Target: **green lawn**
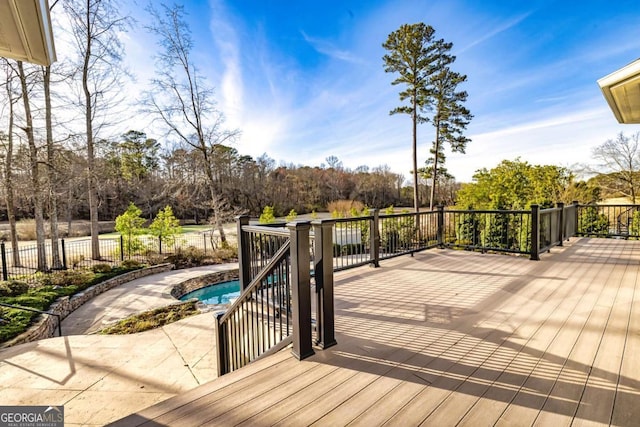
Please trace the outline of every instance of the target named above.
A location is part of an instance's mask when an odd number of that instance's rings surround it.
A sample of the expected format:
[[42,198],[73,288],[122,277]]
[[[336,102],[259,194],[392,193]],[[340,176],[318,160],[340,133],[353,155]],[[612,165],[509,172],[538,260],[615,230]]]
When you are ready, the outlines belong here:
[[[208,231],[212,229],[212,225],[187,225],[181,227],[182,234],[186,234],[190,233]],[[99,238],[107,239],[111,239],[119,237],[121,233],[115,232],[107,233],[100,234]],[[143,229],[142,235],[151,235],[148,229]]]

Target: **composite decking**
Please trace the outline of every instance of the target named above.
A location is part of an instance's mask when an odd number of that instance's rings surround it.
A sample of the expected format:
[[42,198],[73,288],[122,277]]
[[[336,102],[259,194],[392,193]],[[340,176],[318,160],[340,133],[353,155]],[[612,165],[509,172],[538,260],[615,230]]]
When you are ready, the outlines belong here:
[[605,239],[574,239],[562,248],[556,248],[537,262],[525,258],[447,250],[433,250],[383,261],[378,269],[364,267],[336,274],[336,328],[338,345],[299,362],[286,350],[119,421],[118,425],[223,426],[309,425],[484,426],[640,425],[640,241]]

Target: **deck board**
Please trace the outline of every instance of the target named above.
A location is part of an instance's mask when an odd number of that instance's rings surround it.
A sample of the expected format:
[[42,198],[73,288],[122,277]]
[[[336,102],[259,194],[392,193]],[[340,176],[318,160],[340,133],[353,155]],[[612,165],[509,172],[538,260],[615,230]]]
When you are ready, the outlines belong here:
[[378,269],[363,267],[336,273],[336,345],[300,363],[286,351],[267,358],[120,421],[116,425],[235,425],[258,426],[275,425],[360,426],[395,425],[602,425],[636,426],[640,415],[640,297],[638,273],[640,266],[640,242],[609,239],[574,239],[562,248],[557,248],[537,262],[518,257],[445,250],[434,250],[384,261]]

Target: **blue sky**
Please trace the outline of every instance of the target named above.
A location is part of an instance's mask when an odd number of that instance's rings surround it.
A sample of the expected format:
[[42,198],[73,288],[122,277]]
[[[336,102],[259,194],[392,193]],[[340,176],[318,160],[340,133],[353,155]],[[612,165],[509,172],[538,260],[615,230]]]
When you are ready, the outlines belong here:
[[[348,167],[388,165],[393,171],[410,177],[411,151],[411,125],[409,116],[387,114],[399,104],[398,89],[390,84],[395,77],[383,71],[381,43],[402,24],[421,22],[434,26],[437,37],[453,43],[454,70],[467,75],[468,106],[474,117],[466,132],[471,141],[465,155],[447,155],[447,168],[460,181],[469,181],[477,168],[494,166],[502,160],[519,158],[534,163],[567,166],[589,162],[591,149],[622,131],[628,134],[640,131],[637,125],[617,125],[595,81],[640,57],[640,3],[636,0],[596,1],[555,1],[435,0],[355,1],[196,0],[184,2],[195,41],[194,60],[215,89],[218,106],[226,115],[228,127],[241,129],[243,135],[235,145],[239,152],[257,157],[265,152],[278,162],[316,166],[335,155]],[[152,73],[148,36],[134,33],[127,43],[130,66],[142,81]],[[434,129],[428,124],[419,127],[419,164],[425,163]]]

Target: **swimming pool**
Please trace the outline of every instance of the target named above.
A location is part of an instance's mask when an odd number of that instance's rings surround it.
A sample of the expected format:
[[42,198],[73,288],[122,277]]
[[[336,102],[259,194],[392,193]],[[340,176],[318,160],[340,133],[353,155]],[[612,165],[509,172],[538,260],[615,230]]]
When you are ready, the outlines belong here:
[[179,298],[180,300],[185,301],[192,298],[196,298],[206,304],[214,305],[225,304],[229,304],[232,299],[236,298],[241,294],[239,280],[233,280],[231,281],[223,282],[211,285],[205,287],[188,293]]

